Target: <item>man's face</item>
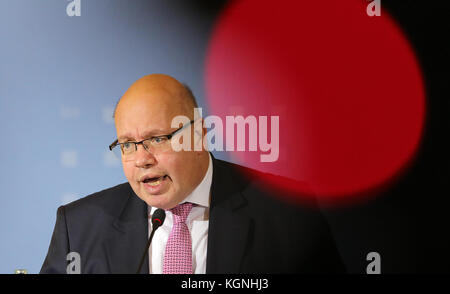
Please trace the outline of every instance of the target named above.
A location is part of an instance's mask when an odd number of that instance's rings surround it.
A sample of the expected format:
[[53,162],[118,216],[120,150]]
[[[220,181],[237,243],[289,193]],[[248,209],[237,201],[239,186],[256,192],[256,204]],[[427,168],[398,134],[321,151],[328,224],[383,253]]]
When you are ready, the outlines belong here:
[[[175,206],[191,193],[200,182],[206,170],[199,159],[204,157],[204,153],[192,151],[182,151],[176,152],[170,148],[162,151],[154,150],[145,150],[142,145],[138,145],[131,161],[122,155],[123,169],[126,177],[135,193],[149,205],[160,208],[169,209]],[[167,135],[178,128],[171,128],[171,120],[178,115],[183,115],[193,119],[193,110],[187,114],[188,107],[184,106],[179,99],[174,99],[169,92],[161,90],[155,90],[143,95],[132,94],[121,101],[116,111],[115,120],[118,139],[120,143],[128,141],[140,141],[154,136]],[[189,126],[182,132],[190,132]]]

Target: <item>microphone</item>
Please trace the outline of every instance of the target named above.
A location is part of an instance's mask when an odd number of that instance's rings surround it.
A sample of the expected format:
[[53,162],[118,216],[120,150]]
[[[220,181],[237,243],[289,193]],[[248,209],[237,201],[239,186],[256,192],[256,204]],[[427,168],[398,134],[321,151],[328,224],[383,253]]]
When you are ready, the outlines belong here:
[[164,223],[165,217],[165,211],[163,209],[157,208],[159,209],[156,209],[152,216],[152,231],[146,245],[146,248],[141,259],[139,266],[135,274],[139,274],[141,270],[143,263],[148,252],[151,241],[156,230]]

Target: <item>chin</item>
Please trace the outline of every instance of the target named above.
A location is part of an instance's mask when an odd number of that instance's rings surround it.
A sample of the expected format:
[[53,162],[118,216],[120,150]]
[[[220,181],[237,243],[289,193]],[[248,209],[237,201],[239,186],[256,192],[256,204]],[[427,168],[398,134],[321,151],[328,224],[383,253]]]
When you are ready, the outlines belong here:
[[147,194],[145,198],[145,201],[149,206],[163,209],[167,210],[171,208],[177,204],[171,206],[172,201],[173,202],[168,195],[149,195]]

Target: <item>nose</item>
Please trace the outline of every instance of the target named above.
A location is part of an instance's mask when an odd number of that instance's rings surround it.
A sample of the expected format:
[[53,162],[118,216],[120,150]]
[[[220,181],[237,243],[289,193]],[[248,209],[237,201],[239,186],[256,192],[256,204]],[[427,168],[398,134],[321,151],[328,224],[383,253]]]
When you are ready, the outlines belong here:
[[137,149],[135,152],[135,166],[139,168],[143,168],[152,166],[156,163],[156,159],[151,151],[144,148],[143,144],[139,144],[138,146],[137,144]]

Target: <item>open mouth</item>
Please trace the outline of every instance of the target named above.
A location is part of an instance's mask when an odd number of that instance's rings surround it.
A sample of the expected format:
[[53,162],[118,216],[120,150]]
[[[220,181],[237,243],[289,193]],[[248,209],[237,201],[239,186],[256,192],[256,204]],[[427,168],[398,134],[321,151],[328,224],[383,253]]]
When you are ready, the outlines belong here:
[[163,175],[165,176],[157,177],[148,178],[144,180],[143,181],[143,182],[151,186],[158,186],[161,182],[167,178],[168,178],[168,175]]

